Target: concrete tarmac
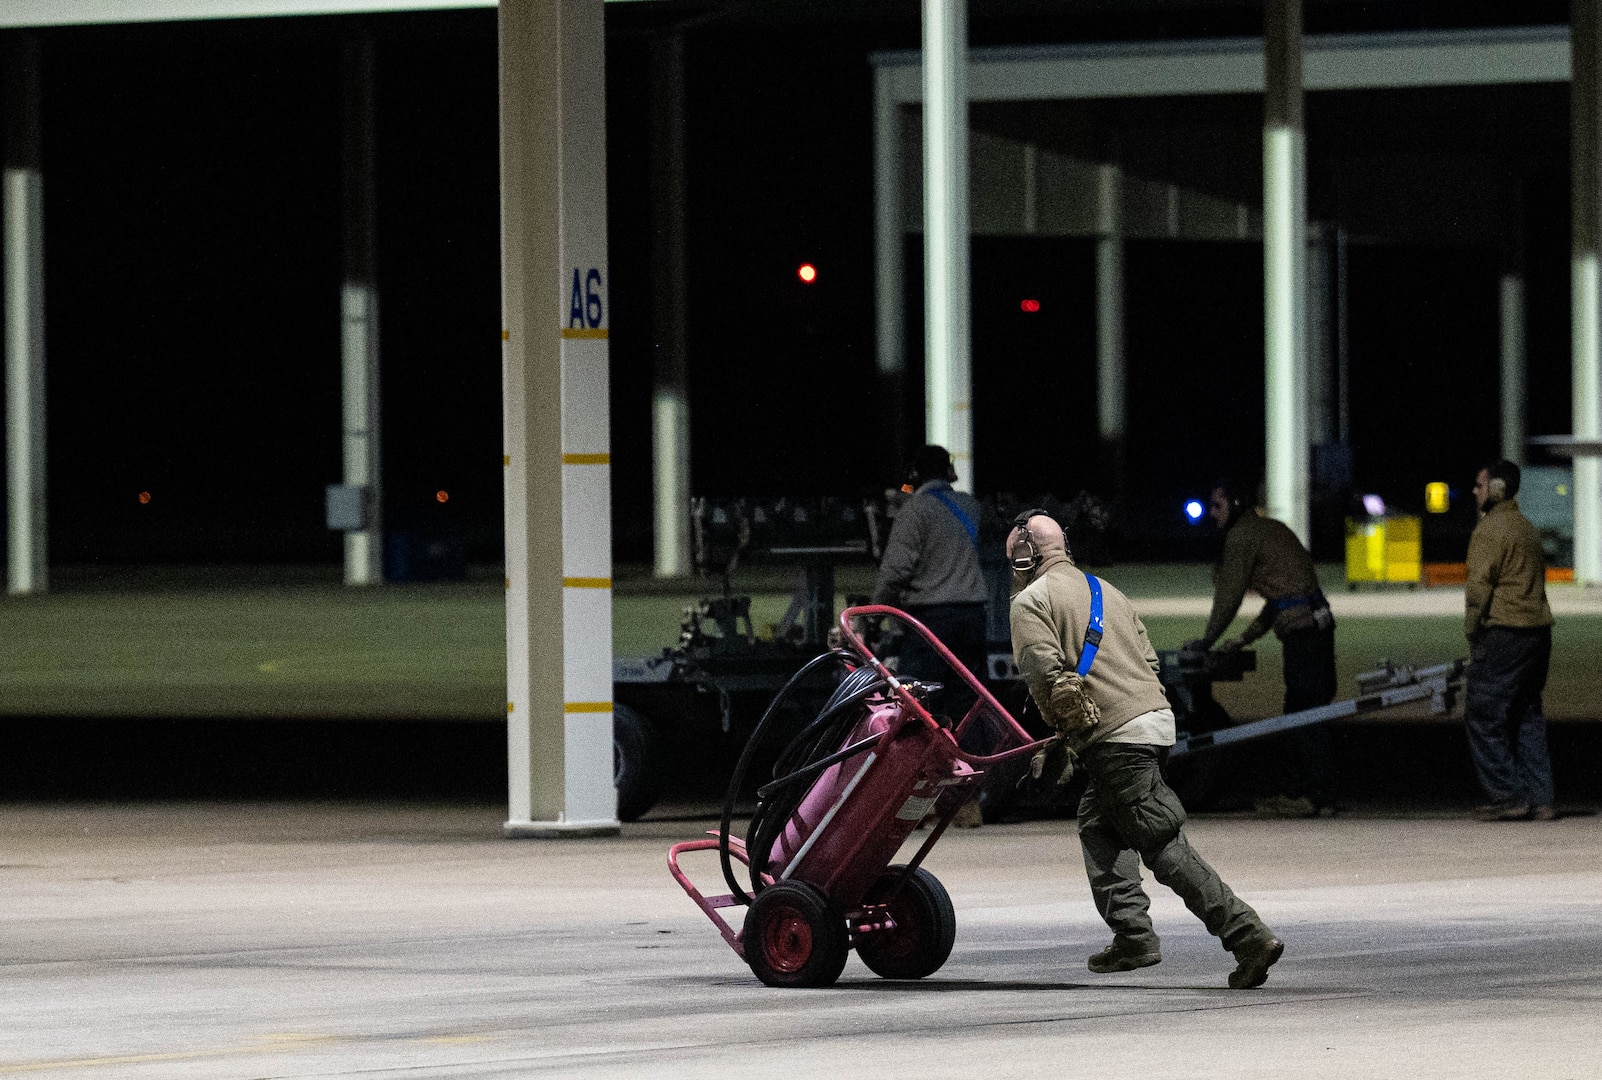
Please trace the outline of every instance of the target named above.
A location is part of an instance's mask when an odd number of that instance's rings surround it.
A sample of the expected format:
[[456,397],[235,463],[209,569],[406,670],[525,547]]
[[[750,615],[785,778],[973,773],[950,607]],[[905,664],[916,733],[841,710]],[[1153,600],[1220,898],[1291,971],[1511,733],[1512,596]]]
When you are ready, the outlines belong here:
[[[1094,1077],[1099,1078],[1602,1077],[1602,821],[1591,815],[1509,825],[1374,812],[1312,822],[1198,817],[1188,826],[1193,844],[1288,943],[1265,988],[1226,990],[1231,960],[1168,891],[1151,886],[1164,963],[1114,977],[1089,974],[1084,958],[1109,940],[1092,908],[1071,821],[1036,821],[947,834],[927,862],[951,891],[960,925],[954,954],[939,973],[919,983],[887,983],[852,958],[839,985],[826,991],[764,989],[668,876],[667,846],[713,826],[705,817],[627,824],[620,840],[511,841],[500,838],[501,807],[374,803],[10,804],[0,819],[0,1075],[118,1078],[429,1077]],[[691,867],[709,891],[724,891],[709,857]]]

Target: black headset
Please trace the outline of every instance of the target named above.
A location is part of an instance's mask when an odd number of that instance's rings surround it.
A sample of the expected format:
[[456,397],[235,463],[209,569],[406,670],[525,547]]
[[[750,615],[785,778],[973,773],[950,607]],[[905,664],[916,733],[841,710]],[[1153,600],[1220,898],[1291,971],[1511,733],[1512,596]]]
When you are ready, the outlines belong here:
[[1021,531],[1022,535],[1010,544],[1008,554],[1012,569],[1017,572],[1031,572],[1039,566],[1043,558],[1039,548],[1028,528],[1028,521],[1035,516],[1050,516],[1046,510],[1039,508],[1032,508],[1017,515],[1012,522],[1012,531]]

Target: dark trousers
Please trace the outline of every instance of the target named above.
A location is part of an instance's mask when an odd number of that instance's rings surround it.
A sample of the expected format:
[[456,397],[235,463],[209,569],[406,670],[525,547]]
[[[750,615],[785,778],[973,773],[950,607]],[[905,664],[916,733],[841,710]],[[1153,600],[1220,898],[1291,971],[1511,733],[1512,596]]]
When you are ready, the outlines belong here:
[[[916,606],[905,608],[906,612],[925,626],[975,677],[984,678],[987,652],[985,604],[979,603]],[[898,664],[898,677],[943,683],[945,688],[931,700],[931,711],[946,716],[954,723],[959,722],[975,700],[973,692],[916,631],[908,629],[903,639]],[[964,748],[974,753],[987,753],[992,739],[981,717],[976,719],[963,741]]]
[[[1285,684],[1284,711],[1290,713],[1329,704],[1335,697],[1337,687],[1333,626],[1292,631],[1282,639],[1283,680]],[[1327,722],[1293,730],[1287,735],[1279,778],[1280,793],[1293,797],[1305,797],[1321,807],[1334,804],[1337,783],[1332,731]]]
[[1159,747],[1105,742],[1092,745],[1080,757],[1089,781],[1078,810],[1078,829],[1085,867],[1096,907],[1113,932],[1132,952],[1154,951],[1158,943],[1148,911],[1150,902],[1141,884],[1140,866],[1143,861],[1158,882],[1172,889],[1228,951],[1270,936],[1270,931],[1251,907],[1242,901],[1189,844],[1182,827],[1186,819],[1181,803],[1162,777],[1159,765]]
[[1548,674],[1551,650],[1551,628],[1488,627],[1471,647],[1471,663],[1466,673],[1465,720],[1471,755],[1479,781],[1491,803],[1530,806],[1552,806],[1554,795],[1542,697]]

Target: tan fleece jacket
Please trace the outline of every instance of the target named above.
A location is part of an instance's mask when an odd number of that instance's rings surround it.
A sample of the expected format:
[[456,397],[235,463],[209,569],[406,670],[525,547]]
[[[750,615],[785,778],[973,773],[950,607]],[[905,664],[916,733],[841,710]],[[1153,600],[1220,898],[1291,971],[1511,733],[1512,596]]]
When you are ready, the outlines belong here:
[[[1044,709],[1049,708],[1050,689],[1057,674],[1076,669],[1089,622],[1090,592],[1085,575],[1064,554],[1050,554],[1010,604],[1013,656],[1035,702]],[[1101,719],[1086,741],[1098,742],[1137,716],[1170,706],[1157,676],[1158,660],[1145,628],[1127,597],[1104,580],[1102,584],[1104,637],[1084,686],[1101,711]]]

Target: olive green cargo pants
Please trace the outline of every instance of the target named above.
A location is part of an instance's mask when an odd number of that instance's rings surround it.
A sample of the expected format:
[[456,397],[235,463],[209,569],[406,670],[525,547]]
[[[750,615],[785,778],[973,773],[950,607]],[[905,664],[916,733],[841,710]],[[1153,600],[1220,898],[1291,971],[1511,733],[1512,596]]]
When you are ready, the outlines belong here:
[[1159,944],[1149,916],[1149,899],[1141,885],[1140,862],[1144,862],[1158,882],[1172,889],[1228,951],[1270,936],[1270,931],[1252,908],[1240,900],[1189,844],[1182,830],[1186,817],[1180,801],[1161,776],[1158,746],[1099,742],[1083,751],[1080,757],[1089,782],[1078,809],[1079,835],[1087,874],[1097,909],[1124,947],[1133,952],[1155,951]]

